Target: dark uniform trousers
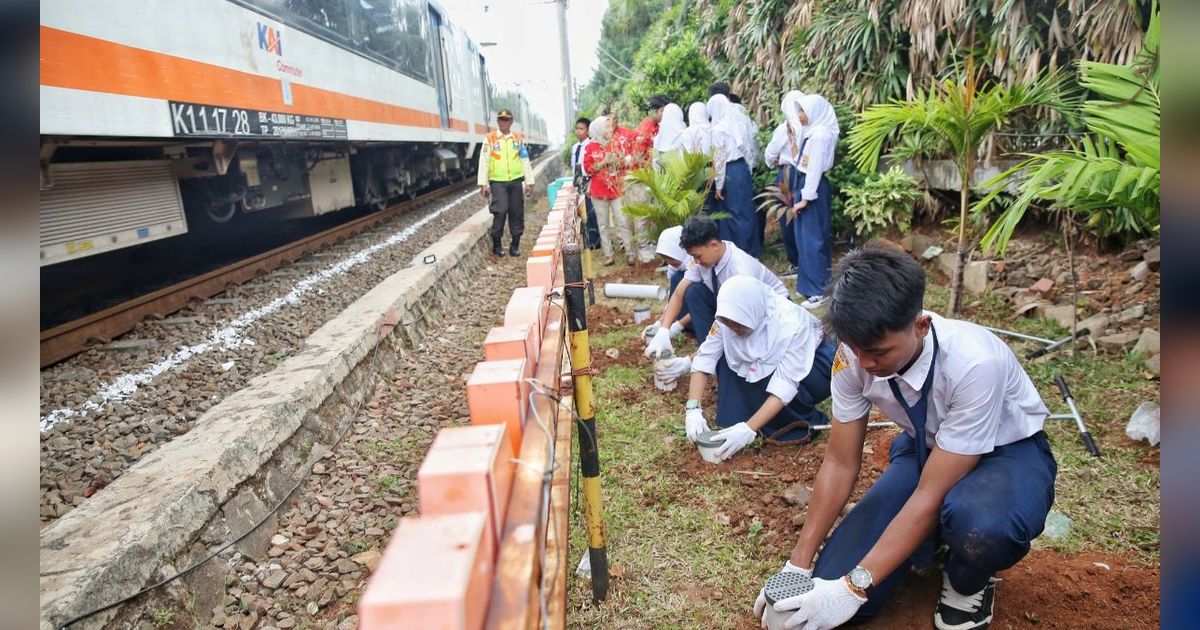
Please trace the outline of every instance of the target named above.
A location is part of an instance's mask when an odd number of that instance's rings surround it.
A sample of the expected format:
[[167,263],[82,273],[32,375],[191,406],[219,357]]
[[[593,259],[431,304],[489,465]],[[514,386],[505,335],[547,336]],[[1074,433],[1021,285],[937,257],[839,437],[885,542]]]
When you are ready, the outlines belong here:
[[519,242],[524,230],[524,177],[506,182],[489,181],[490,199],[489,210],[493,216],[493,222],[490,232],[493,244],[500,243],[504,230],[506,220],[512,244]]

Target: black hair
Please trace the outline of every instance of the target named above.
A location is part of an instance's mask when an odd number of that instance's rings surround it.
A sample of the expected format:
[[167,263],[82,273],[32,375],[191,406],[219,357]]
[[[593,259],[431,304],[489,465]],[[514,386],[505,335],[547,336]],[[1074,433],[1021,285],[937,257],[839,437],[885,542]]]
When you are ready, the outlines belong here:
[[904,330],[911,325],[922,312],[926,278],[923,268],[910,256],[894,246],[878,241],[870,241],[860,248],[849,252],[837,265],[827,293],[829,298],[827,311],[824,318],[826,326],[842,341],[858,347],[869,347],[878,342],[888,333]]
[[589,127],[592,121],[586,117],[579,117],[575,122],[576,126],[581,123]]
[[654,110],[664,107],[670,102],[663,94],[655,94],[650,97],[647,102],[647,109]]
[[685,250],[694,247],[704,245],[715,240],[720,240],[718,228],[716,222],[704,215],[697,215],[690,218],[683,224],[680,239],[680,244]]
[[742,104],[742,99],[738,94],[732,93],[728,95],[728,98],[732,104]]
[[708,89],[710,97],[720,93],[728,97],[731,91],[730,85],[726,82],[722,81],[718,81],[711,83]]

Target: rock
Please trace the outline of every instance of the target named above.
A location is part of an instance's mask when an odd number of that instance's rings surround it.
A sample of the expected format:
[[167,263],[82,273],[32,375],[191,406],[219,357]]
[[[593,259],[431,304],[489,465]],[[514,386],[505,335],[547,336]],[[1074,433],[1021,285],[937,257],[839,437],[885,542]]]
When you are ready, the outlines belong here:
[[1145,356],[1150,356],[1160,354],[1160,333],[1156,330],[1149,328],[1142,330],[1137,342],[1133,349],[1133,353],[1139,353]]
[[1037,316],[1052,319],[1068,329],[1072,328],[1075,310],[1073,306],[1069,305],[1041,306],[1037,309]]
[[1033,284],[1030,289],[1036,292],[1043,293],[1047,292],[1054,287],[1054,282],[1049,278],[1043,277]]
[[289,618],[279,620],[276,625],[282,630],[287,630],[295,627],[297,623],[294,618],[289,617]]
[[1148,263],[1143,260],[1138,263],[1127,272],[1134,282],[1144,282],[1150,271]]
[[130,339],[114,341],[102,346],[102,350],[132,352],[144,350],[152,350],[158,346],[158,341],[153,339]]
[[802,527],[805,522],[806,518],[806,512],[799,512],[792,516],[791,522],[794,527]]
[[374,571],[382,557],[382,554],[376,549],[371,549],[369,550],[355,555],[351,557],[351,560],[367,567],[369,571],[374,572]]
[[937,263],[938,269],[948,277],[953,277],[954,268],[957,256],[955,253],[948,252],[946,253],[942,253],[937,256]]
[[287,537],[281,534],[276,534],[271,538],[270,542],[272,545],[281,546],[286,544],[290,541]]
[[1129,331],[1105,336],[1096,339],[1099,346],[1104,350],[1108,352],[1118,353],[1123,351],[1136,343],[1140,336],[1138,332]]
[[1093,338],[1100,336],[1108,328],[1110,320],[1109,316],[1104,314],[1096,314],[1080,322],[1078,326],[1079,330],[1086,329]]
[[1145,366],[1150,373],[1155,377],[1161,377],[1160,368],[1161,355],[1156,354],[1149,359],[1145,361]]
[[989,261],[971,261],[965,266],[963,279],[964,283],[964,288],[971,293],[980,294],[987,292],[988,288],[988,277]]
[[261,617],[267,613],[270,608],[270,605],[265,598],[257,598],[252,604],[251,608],[253,612]]
[[355,630],[358,625],[358,619],[357,615],[350,615],[341,621],[338,625],[338,630]]
[[803,507],[807,506],[811,498],[811,491],[802,482],[797,482],[783,491],[782,495],[785,501],[791,505],[799,507]]
[[325,559],[321,556],[313,556],[304,563],[304,567],[313,571],[317,571],[325,567]]
[[319,611],[319,607],[317,603],[311,601],[307,603],[306,608],[307,612],[311,615],[315,615]]
[[900,244],[905,251],[917,255],[921,255],[931,246],[935,244],[934,239],[919,233],[912,233],[901,239]]
[[281,570],[276,570],[270,572],[262,581],[263,586],[270,589],[276,589],[282,584],[287,577],[287,573]]
[[1159,271],[1160,265],[1160,246],[1156,245],[1145,253],[1142,260],[1148,265],[1149,270],[1154,271]]
[[325,465],[320,463],[319,463],[314,464],[312,472],[315,474],[323,474],[327,471]]
[[359,566],[356,562],[349,559],[344,558],[337,561],[335,565],[338,572],[342,574],[348,574],[359,570]]
[[1072,520],[1062,513],[1055,510],[1051,510],[1046,517],[1045,524],[1042,536],[1052,541],[1057,541],[1065,539],[1070,535]]
[[1119,323],[1124,323],[1141,319],[1145,314],[1145,306],[1139,303],[1122,311],[1115,316],[1115,320]]
[[333,502],[328,498],[322,495],[316,495],[315,500],[316,498],[317,503],[326,509],[333,509]]

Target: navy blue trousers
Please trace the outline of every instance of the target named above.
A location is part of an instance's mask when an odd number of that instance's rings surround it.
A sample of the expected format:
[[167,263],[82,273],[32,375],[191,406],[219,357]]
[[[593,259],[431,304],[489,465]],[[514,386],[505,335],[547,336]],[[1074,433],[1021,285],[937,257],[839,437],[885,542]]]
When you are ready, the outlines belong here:
[[753,185],[750,170],[744,159],[739,159],[727,163],[723,199],[717,201],[716,212],[727,213],[728,216],[717,221],[721,240],[731,241],[739,248],[748,253],[757,256],[756,252],[761,253],[762,245],[758,230],[753,198]]
[[[684,276],[684,270],[675,271],[668,269],[667,273],[669,281],[668,301],[673,295],[677,286]],[[675,320],[681,320],[690,313],[686,299],[682,305],[679,313]],[[689,323],[684,329],[694,331],[693,323]],[[705,332],[708,332],[706,327]]]
[[[979,592],[993,575],[1015,565],[1029,552],[1030,542],[1040,534],[1054,499],[1054,481],[1058,469],[1044,431],[1026,439],[999,447],[982,457],[977,467],[950,489],[941,507],[939,532],[934,536],[949,547],[949,555],[944,569],[954,589],[963,594]],[[889,450],[890,465],[830,536],[819,556],[814,569],[814,576],[832,580],[846,574],[864,558],[915,490],[919,479],[914,439],[904,432],[895,437]],[[910,567],[930,564],[934,541],[928,541],[916,554],[879,583],[853,620],[867,620],[878,614]]]
[[[822,177],[817,189],[817,198],[808,202],[807,206],[797,214],[793,222],[798,261],[798,270],[796,284],[796,292],[807,297],[824,295],[831,276],[831,219],[830,188],[827,178]],[[796,202],[800,199],[800,191],[803,187],[807,175],[800,172],[796,186]]]
[[[787,258],[792,267],[798,267],[798,254],[796,246],[796,235],[792,225],[787,220],[785,212],[778,219],[781,237]],[[782,185],[786,172],[790,177],[789,187],[792,192],[790,203],[794,203],[799,196],[797,185],[799,178],[799,171],[792,167],[780,167],[776,179],[776,185]]]
[[[799,385],[797,395],[762,430],[763,434],[784,442],[809,437],[809,430],[799,427],[781,435],[773,435],[780,429],[798,420],[807,421],[809,425],[828,423],[827,416],[815,406],[830,396],[831,369],[835,345],[827,338],[816,351],[811,371]],[[723,428],[748,420],[766,401],[770,394],[766,390],[770,377],[751,383],[736,375],[723,358],[718,361],[716,372],[717,382],[717,403],[716,424]],[[699,343],[703,343],[715,319],[716,297],[709,288],[701,283],[694,283],[687,288],[684,301],[692,316],[693,329]]]
[[585,222],[585,245],[588,249],[595,250],[601,247],[600,235],[596,213],[590,196],[585,196],[586,221]]

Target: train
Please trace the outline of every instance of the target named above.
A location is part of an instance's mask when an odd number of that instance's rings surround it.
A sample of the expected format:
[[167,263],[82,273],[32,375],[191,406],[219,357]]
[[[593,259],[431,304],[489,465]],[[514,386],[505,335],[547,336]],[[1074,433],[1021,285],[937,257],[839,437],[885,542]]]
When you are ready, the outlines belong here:
[[353,207],[382,208],[427,189],[474,176],[483,136],[493,127],[496,110],[509,109],[533,156],[549,146],[546,125],[520,93],[497,90],[489,79],[485,56],[464,30],[449,21],[445,10],[433,0],[42,0],[40,24],[40,265],[45,267],[205,229],[224,230],[234,239],[240,214],[267,212],[281,221],[326,214]]

